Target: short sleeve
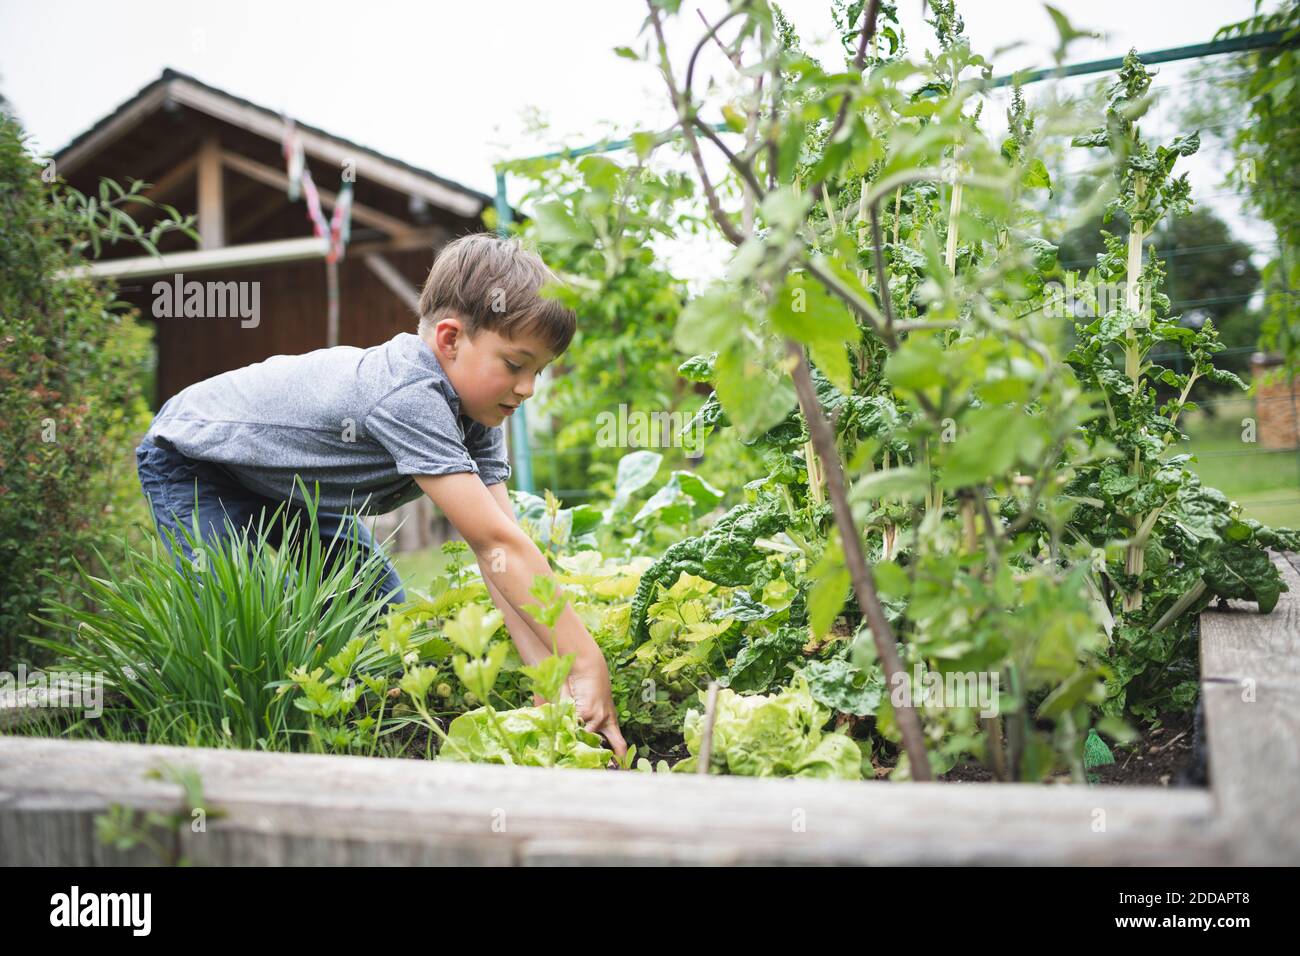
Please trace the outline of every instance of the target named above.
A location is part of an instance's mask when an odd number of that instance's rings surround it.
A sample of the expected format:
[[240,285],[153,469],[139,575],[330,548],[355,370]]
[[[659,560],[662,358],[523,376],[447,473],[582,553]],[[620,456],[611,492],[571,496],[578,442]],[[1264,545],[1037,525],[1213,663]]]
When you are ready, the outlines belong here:
[[413,383],[389,394],[374,405],[364,422],[365,432],[392,456],[399,473],[405,475],[439,475],[479,471],[478,467],[466,447],[458,421],[443,397],[426,384]]
[[488,427],[472,421],[466,429],[466,441],[468,453],[477,464],[479,473],[485,485],[491,485],[507,481],[511,474],[511,470],[506,449],[504,426]]

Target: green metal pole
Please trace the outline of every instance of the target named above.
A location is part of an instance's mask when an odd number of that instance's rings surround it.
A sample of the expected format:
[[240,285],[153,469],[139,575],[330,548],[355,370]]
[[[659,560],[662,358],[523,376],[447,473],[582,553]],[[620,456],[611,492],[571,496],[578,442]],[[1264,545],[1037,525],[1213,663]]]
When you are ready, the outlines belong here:
[[[1154,51],[1139,53],[1138,57],[1144,65],[1264,48],[1278,45],[1282,40],[1285,31],[1279,30]],[[988,88],[996,88],[1017,84],[1024,85],[1048,79],[1115,71],[1123,66],[1123,56],[1052,68],[1029,71],[997,77],[989,81]]]
[[[517,490],[534,494],[532,458],[527,426],[526,407],[522,403],[512,415],[510,425],[511,444],[514,460],[513,476]],[[509,228],[512,218],[506,191],[506,174],[504,168],[498,167],[496,171],[496,188],[495,207],[497,215],[497,233],[504,238],[509,234]]]

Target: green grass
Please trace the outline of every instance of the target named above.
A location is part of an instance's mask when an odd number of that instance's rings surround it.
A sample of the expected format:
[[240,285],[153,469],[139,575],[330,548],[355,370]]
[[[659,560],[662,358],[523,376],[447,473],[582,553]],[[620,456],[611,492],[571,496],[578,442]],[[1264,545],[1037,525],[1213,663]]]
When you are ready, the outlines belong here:
[[1242,506],[1243,515],[1274,527],[1300,528],[1300,450],[1273,451],[1243,440],[1242,420],[1255,416],[1253,400],[1243,398],[1214,404],[1212,417],[1204,411],[1193,411],[1181,425],[1192,441],[1184,444],[1183,450],[1198,456],[1192,466],[1205,484],[1217,488]]
[[401,579],[409,597],[412,589],[422,592],[429,591],[431,578],[442,571],[448,560],[437,547],[430,547],[424,550],[402,553],[389,553],[389,558]]

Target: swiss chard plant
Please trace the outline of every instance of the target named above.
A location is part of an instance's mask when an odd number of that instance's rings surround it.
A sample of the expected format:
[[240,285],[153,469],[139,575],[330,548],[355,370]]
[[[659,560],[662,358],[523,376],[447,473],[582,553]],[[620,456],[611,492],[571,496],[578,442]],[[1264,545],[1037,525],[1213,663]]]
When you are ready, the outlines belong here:
[[[1137,711],[1153,715],[1160,705],[1189,705],[1196,696],[1195,646],[1190,633],[1196,613],[1217,597],[1251,600],[1265,613],[1274,607],[1283,585],[1266,549],[1298,547],[1300,536],[1286,530],[1274,531],[1239,515],[1239,509],[1218,492],[1204,487],[1190,466],[1192,456],[1180,452],[1179,416],[1197,406],[1190,398],[1198,381],[1246,388],[1235,374],[1216,368],[1213,356],[1223,349],[1211,320],[1192,328],[1171,312],[1162,263],[1145,243],[1162,219],[1185,214],[1192,203],[1187,176],[1172,173],[1178,160],[1199,149],[1196,132],[1154,146],[1141,136],[1139,121],[1150,106],[1152,75],[1131,52],[1107,92],[1106,124],[1073,140],[1076,146],[1109,150],[1117,188],[1106,208],[1106,220],[1121,219],[1127,226],[1127,237],[1103,233],[1105,252],[1076,286],[1085,314],[1075,322],[1076,342],[1067,359],[1078,377],[1100,393],[1106,411],[1085,425],[1088,444],[1099,454],[1074,472],[1070,490],[1080,505],[1067,527],[1071,537],[1094,546],[1109,604],[1117,619],[1106,656],[1112,672],[1106,709],[1119,714],[1127,701],[1129,684],[1138,679]],[[1184,355],[1183,372],[1156,363],[1151,357],[1155,349]]]

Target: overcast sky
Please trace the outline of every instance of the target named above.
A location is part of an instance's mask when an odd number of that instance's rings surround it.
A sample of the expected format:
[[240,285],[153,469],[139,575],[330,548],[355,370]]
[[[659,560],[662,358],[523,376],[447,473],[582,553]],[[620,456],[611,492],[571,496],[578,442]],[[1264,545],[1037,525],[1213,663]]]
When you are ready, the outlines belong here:
[[[172,66],[207,83],[480,190],[492,192],[494,160],[598,139],[608,131],[663,127],[668,122],[661,80],[647,65],[615,57],[613,46],[640,46],[637,33],[646,13],[640,0],[499,0],[405,3],[376,0],[303,4],[244,0],[203,3],[174,0],[122,3],[88,0],[0,1],[0,86],[40,150],[54,152]],[[1208,41],[1219,26],[1251,15],[1252,0],[1056,0],[1075,25],[1102,31],[1102,38],[1071,47],[1071,62]],[[995,58],[998,72],[1047,64],[1057,35],[1042,4],[1028,0],[968,0],[959,3],[973,48],[989,57],[999,47],[1024,44]],[[788,0],[782,5],[809,46],[829,66],[838,62],[827,0]],[[931,33],[921,22],[921,0],[899,0],[900,11],[916,50],[929,44]],[[683,0],[692,39],[700,34],[696,6],[712,19],[727,7],[724,0]],[[1213,156],[1206,156],[1192,174],[1201,193],[1221,192]],[[550,121],[553,136],[545,140],[523,134],[534,111]],[[1174,63],[1162,68],[1161,82],[1176,83],[1189,66]],[[1195,86],[1184,83],[1177,96],[1195,96]]]

